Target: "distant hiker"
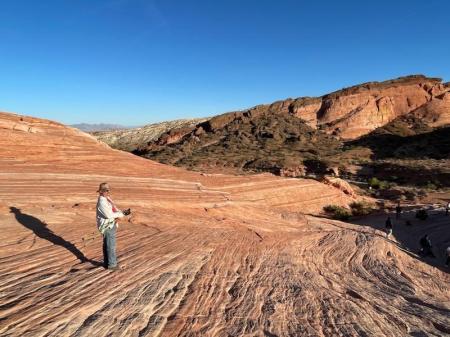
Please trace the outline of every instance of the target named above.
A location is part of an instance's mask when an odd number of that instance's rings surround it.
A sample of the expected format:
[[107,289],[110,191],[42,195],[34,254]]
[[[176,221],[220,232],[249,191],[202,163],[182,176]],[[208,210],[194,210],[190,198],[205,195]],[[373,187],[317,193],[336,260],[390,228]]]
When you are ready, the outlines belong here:
[[450,207],[450,201],[449,201],[446,206],[446,211],[445,215],[448,216],[449,215]]
[[389,238],[393,231],[393,227],[392,222],[390,216],[388,216],[388,218],[386,220],[385,225],[386,233],[386,237]]
[[400,203],[399,201],[396,207],[396,219],[399,219],[401,216],[402,208],[400,204]]
[[450,266],[450,245],[448,248],[447,246],[446,253],[447,257],[445,265],[448,267]]
[[118,226],[118,219],[130,214],[131,213],[130,209],[121,212],[115,205],[109,195],[110,191],[109,185],[106,183],[101,183],[98,190],[99,195],[97,204],[96,213],[97,225],[98,229],[103,236],[103,245],[104,267],[113,270],[117,270],[118,267],[115,249],[116,243],[116,230]]
[[432,256],[430,257],[435,257],[432,251],[432,245],[428,235],[426,235],[422,237],[419,242],[421,247],[419,254],[423,257]]

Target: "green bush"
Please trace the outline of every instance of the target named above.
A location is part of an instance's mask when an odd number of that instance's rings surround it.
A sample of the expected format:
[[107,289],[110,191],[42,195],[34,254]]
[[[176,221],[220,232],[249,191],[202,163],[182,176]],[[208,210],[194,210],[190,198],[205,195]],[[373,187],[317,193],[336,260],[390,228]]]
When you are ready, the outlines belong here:
[[351,217],[351,212],[347,209],[343,207],[336,205],[328,205],[323,208],[326,213],[330,215],[333,219],[342,220],[347,220]]
[[425,186],[426,189],[431,190],[435,190],[439,188],[440,187],[438,182],[434,181],[428,181]]
[[385,181],[382,181],[375,177],[373,177],[368,180],[368,185],[374,189],[386,189],[390,187],[390,186],[389,182]]
[[391,183],[390,183],[386,181],[380,181],[380,187],[378,188],[383,189],[387,189],[391,187],[392,186]]
[[369,186],[373,188],[378,189],[380,186],[380,181],[375,177],[373,177],[368,180],[368,182]]
[[361,216],[370,214],[372,212],[372,208],[371,205],[366,202],[353,202],[348,206],[350,206],[352,214],[352,215],[357,216]]
[[426,210],[422,209],[417,211],[416,210],[416,214],[415,217],[421,220],[426,220],[428,218],[428,214]]

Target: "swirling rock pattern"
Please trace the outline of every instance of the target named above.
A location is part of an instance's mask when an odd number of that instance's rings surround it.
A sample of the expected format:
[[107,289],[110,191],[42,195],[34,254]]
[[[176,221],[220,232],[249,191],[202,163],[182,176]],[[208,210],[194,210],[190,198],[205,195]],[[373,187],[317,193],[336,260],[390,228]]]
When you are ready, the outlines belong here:
[[[80,132],[49,121],[8,114],[0,115],[0,134],[0,336],[442,336],[450,332],[449,277],[445,270],[432,266],[433,262],[420,260],[395,240],[386,240],[380,231],[382,220],[376,219],[368,226],[345,223],[314,217],[329,202],[344,205],[353,199],[334,187],[309,180],[279,178],[269,174],[252,176],[208,175],[190,172],[160,164],[108,148]],[[120,224],[117,239],[117,252],[122,271],[110,272],[101,267],[101,238],[95,228],[96,187],[105,180],[110,183],[114,198],[120,207],[133,209],[132,216]],[[442,245],[449,240],[447,217],[435,215],[425,226],[434,233],[432,239]],[[423,225],[407,229],[416,236],[424,233]],[[395,236],[407,235],[406,230],[394,227]]]

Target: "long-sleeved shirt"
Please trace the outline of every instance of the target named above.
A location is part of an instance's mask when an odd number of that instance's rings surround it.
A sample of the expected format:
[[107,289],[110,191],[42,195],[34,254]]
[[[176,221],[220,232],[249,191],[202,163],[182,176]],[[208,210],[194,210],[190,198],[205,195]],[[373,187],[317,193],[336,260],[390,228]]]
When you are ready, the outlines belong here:
[[106,229],[114,228],[113,227],[115,224],[115,219],[123,217],[125,215],[120,211],[115,211],[114,212],[115,208],[112,202],[107,198],[103,196],[99,196],[96,209],[96,214],[97,226],[102,235]]

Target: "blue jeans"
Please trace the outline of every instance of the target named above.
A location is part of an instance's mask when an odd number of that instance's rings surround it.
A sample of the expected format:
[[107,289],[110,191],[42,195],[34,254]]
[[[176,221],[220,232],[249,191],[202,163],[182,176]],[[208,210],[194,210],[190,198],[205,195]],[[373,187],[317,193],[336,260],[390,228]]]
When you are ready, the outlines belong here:
[[114,227],[105,231],[103,235],[103,246],[104,266],[105,268],[109,268],[116,267],[117,265],[117,261],[115,248],[116,244],[116,225],[114,225]]

